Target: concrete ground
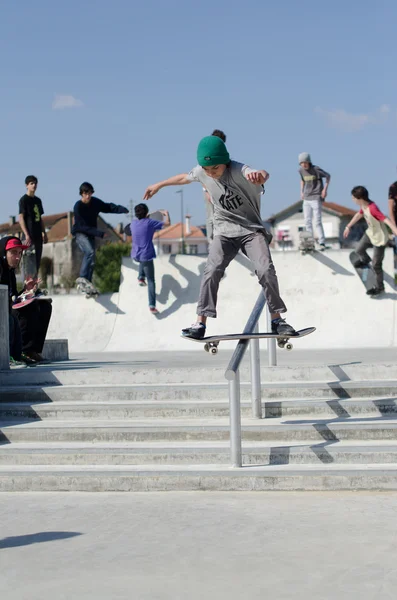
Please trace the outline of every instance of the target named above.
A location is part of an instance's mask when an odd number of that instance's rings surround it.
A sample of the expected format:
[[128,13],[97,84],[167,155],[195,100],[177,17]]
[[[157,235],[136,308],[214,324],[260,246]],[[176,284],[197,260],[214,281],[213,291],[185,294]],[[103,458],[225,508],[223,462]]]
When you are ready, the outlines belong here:
[[357,598],[368,600],[395,598],[397,582],[395,555],[397,528],[396,494],[392,493],[197,493],[108,494],[45,493],[1,494],[0,585],[2,596],[8,600],[71,600],[121,600],[135,598],[140,600],[253,599],[338,600]]

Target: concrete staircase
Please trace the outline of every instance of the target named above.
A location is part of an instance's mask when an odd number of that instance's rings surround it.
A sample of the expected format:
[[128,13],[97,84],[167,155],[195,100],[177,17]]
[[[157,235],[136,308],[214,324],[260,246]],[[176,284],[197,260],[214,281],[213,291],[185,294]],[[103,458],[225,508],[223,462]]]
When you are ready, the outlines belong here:
[[0,410],[0,491],[65,491],[239,490],[397,490],[397,382],[394,365],[380,364],[370,365],[352,364],[343,366],[262,368],[263,420],[251,419],[249,376],[246,366],[242,371],[242,417],[244,468],[235,470],[229,466],[228,387],[223,377],[224,369],[132,369],[60,366],[55,370],[43,367],[0,374],[1,395]]

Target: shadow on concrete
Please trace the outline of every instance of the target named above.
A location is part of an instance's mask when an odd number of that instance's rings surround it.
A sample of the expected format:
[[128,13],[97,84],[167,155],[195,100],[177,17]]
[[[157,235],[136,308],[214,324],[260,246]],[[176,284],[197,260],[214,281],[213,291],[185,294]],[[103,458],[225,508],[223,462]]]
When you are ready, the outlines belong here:
[[19,547],[40,543],[67,539],[82,535],[83,533],[77,532],[50,531],[52,532],[41,532],[28,535],[14,536],[0,539],[0,549]]
[[372,298],[371,299],[375,301],[379,301],[387,299],[391,299],[396,300],[397,298],[397,293],[387,292],[385,292],[380,295]]
[[126,313],[120,309],[118,305],[114,303],[111,299],[111,294],[102,294],[104,295],[99,295],[96,299],[97,304],[100,304],[106,311],[106,313],[122,314]]
[[199,275],[191,271],[176,262],[176,256],[171,255],[169,261],[170,264],[178,270],[180,275],[186,280],[187,284],[184,288],[172,275],[167,274],[163,275],[161,282],[160,291],[157,295],[157,302],[162,305],[166,304],[171,293],[175,296],[175,301],[167,308],[156,315],[157,320],[161,320],[166,318],[180,309],[182,305],[197,302],[201,280],[205,267],[205,263],[199,264]]
[[319,252],[313,252],[308,255],[330,269],[332,270],[332,274],[338,274],[346,276],[354,277],[355,275],[337,263],[333,260],[327,255],[323,253]]

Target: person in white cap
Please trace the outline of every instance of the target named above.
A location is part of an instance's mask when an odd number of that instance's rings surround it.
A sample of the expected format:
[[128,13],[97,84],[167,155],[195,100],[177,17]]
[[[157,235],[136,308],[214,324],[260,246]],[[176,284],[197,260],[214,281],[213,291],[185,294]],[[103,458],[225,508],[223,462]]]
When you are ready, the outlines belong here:
[[[299,172],[301,179],[301,200],[303,200],[303,209],[306,230],[313,238],[313,220],[318,237],[318,241],[321,250],[326,250],[324,230],[322,223],[322,207],[321,203],[325,200],[331,178],[330,174],[312,163],[310,154],[306,152],[301,152],[298,158],[300,166]],[[327,180],[324,186],[323,179]]]

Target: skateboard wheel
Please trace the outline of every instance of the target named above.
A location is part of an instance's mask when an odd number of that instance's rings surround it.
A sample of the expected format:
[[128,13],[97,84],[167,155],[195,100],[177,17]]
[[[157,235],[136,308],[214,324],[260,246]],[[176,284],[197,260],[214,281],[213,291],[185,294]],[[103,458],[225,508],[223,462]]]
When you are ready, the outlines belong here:
[[287,343],[285,347],[286,347],[286,350],[291,351],[293,349],[293,345],[291,343]]
[[216,355],[218,352],[218,348],[216,347],[212,347],[211,349],[211,353],[212,355]]
[[209,352],[209,345],[206,343],[204,346],[204,350],[207,352]]

